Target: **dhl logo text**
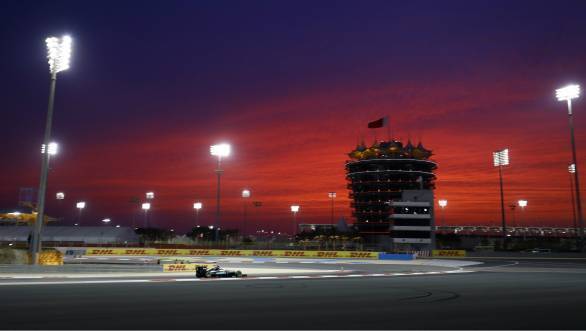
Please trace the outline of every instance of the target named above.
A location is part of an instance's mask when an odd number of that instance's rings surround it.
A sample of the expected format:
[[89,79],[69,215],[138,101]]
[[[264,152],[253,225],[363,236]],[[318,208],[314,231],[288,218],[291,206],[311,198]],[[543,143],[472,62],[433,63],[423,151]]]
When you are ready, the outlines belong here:
[[337,252],[323,252],[319,251],[321,252],[317,252],[317,257],[336,257],[338,256]]
[[126,251],[125,249],[125,254],[128,255],[146,255],[146,250],[142,249],[137,250],[133,249],[127,249]]
[[177,255],[177,250],[171,249],[163,249],[161,250],[157,250],[157,254],[164,255]]
[[293,256],[297,257],[301,256],[305,256],[305,252],[301,251],[302,252],[294,251],[286,251],[285,253],[284,251],[284,256]]
[[170,271],[187,271],[187,265],[169,265],[167,270]]
[[210,255],[210,251],[208,250],[190,250],[189,253],[189,255]]
[[110,249],[95,249],[91,252],[94,254],[105,255],[112,255],[114,254],[114,250]]

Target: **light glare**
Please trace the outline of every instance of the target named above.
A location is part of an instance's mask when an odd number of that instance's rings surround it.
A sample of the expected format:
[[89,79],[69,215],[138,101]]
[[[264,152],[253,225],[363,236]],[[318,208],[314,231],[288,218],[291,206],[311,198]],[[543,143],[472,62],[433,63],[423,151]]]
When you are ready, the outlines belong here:
[[509,151],[508,149],[504,149],[500,151],[493,152],[493,163],[495,167],[509,165]]
[[142,203],[142,209],[146,211],[147,211],[151,208],[151,204],[147,202],[148,203]]
[[70,67],[70,63],[72,44],[72,38],[66,35],[61,38],[54,37],[50,37],[46,39],[46,43],[48,52],[48,61],[50,68],[50,73],[55,74],[62,71],[66,70]]
[[441,208],[445,208],[447,205],[448,201],[444,199],[440,199],[442,200],[438,200],[438,204]]
[[[58,152],[58,144],[55,142],[50,142],[48,145],[48,154],[52,156],[56,155]],[[45,144],[42,144],[41,149],[41,153],[44,154],[46,149]]]
[[251,194],[250,190],[246,189],[245,188],[242,192],[242,198],[248,198],[252,195]]
[[291,206],[291,210],[293,213],[297,213],[299,211],[300,207],[299,205],[293,205]]
[[86,203],[83,201],[79,201],[81,202],[77,202],[76,207],[76,208],[80,209],[84,209],[86,207]]
[[528,203],[527,200],[518,200],[518,205],[522,208],[526,207]]
[[556,90],[556,96],[559,102],[560,101],[565,101],[577,98],[580,96],[580,86],[576,84],[573,84]]
[[569,173],[575,173],[576,171],[576,169],[575,164],[570,164],[568,168]]
[[196,202],[193,204],[193,208],[197,210],[202,209],[202,203],[200,202]]
[[56,195],[56,199],[59,200],[63,200],[65,198],[65,194],[62,192],[57,192]]
[[224,143],[222,144],[213,145],[210,147],[210,151],[211,155],[221,157],[226,157],[230,155],[231,151],[231,146],[228,144]]

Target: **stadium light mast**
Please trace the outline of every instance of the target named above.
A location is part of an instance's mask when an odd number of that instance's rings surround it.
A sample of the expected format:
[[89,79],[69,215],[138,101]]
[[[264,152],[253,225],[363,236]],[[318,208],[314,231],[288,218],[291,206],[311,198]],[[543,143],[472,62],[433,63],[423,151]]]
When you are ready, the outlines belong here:
[[202,209],[203,205],[201,202],[196,202],[193,204],[193,208],[195,212],[195,226],[197,227],[199,224],[199,211]]
[[[45,40],[48,52],[47,56],[50,70],[50,89],[47,114],[44,133],[43,146],[48,146],[48,153],[42,153],[40,181],[38,193],[37,212],[37,217],[32,231],[30,251],[32,264],[38,264],[38,255],[41,249],[41,237],[42,223],[44,219],[45,209],[45,199],[49,166],[49,161],[51,150],[51,143],[50,145],[55,91],[57,75],[60,72],[68,69],[70,64],[71,50],[72,40],[70,36],[63,36],[62,38],[50,37]],[[55,154],[57,145],[55,143]]]
[[500,194],[501,206],[502,229],[503,245],[503,249],[506,249],[506,242],[507,234],[505,214],[504,196],[503,185],[502,171],[502,167],[509,165],[509,152],[508,148],[499,151],[493,152],[493,166],[498,167],[499,173]]
[[570,185],[571,201],[572,207],[573,225],[576,237],[578,237],[578,228],[577,223],[576,206],[574,192],[574,182],[573,178],[575,171],[575,165],[571,163],[568,167],[568,169],[570,180]]
[[222,158],[228,157],[231,152],[231,147],[229,144],[224,143],[218,144],[210,146],[210,154],[218,158],[217,168],[215,171],[217,175],[217,183],[216,210],[215,229],[215,233],[214,238],[216,241],[219,239],[220,217],[220,201],[221,195],[220,191],[221,175],[224,172],[221,168],[221,164]]
[[78,210],[78,224],[81,224],[81,220],[82,214],[83,209],[86,207],[86,202],[82,201],[80,201],[76,203],[76,207]]
[[439,201],[438,199],[438,204],[441,208],[442,212],[442,225],[445,226],[446,226],[445,219],[445,212],[444,210],[448,203],[448,201],[444,199],[440,199]]
[[151,207],[151,203],[149,202],[145,202],[144,204],[143,202],[141,207],[145,214],[145,228],[147,228],[149,227],[148,216],[148,211],[149,211]]
[[247,201],[251,196],[251,191],[248,189],[243,189],[241,195],[243,199],[243,228],[242,233],[243,237],[246,233],[247,227],[247,207],[248,203]]
[[334,227],[334,201],[336,197],[336,192],[329,192],[328,195],[331,201],[331,219],[332,231]]
[[566,101],[567,105],[569,122],[571,146],[572,150],[572,164],[574,169],[573,178],[574,176],[575,197],[576,201],[577,217],[579,226],[578,247],[581,251],[583,249],[584,241],[583,217],[580,192],[579,175],[576,152],[572,106],[572,100],[578,98],[580,95],[580,85],[569,85],[567,86],[556,90],[556,96],[559,101]]
[[300,209],[300,206],[298,205],[291,205],[291,207],[290,208],[293,215],[293,232],[292,236],[293,240],[294,240],[297,230],[297,223],[296,216]]

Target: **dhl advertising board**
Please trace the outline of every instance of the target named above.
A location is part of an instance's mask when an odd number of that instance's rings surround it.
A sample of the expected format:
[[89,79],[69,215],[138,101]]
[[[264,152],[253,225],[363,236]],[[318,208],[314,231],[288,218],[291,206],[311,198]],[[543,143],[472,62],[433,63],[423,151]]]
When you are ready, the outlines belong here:
[[432,257],[465,257],[466,255],[466,251],[464,250],[432,250]]
[[130,248],[89,248],[85,251],[87,255],[130,255],[165,256],[214,256],[259,257],[282,257],[301,258],[305,257],[312,258],[340,258],[363,259],[378,259],[379,252],[343,251],[303,251],[281,250],[231,250],[209,249],[162,249],[146,248],[142,249]]
[[216,265],[210,264],[195,264],[189,263],[191,264],[163,264],[163,272],[194,272],[196,271],[196,267],[200,266],[204,266],[208,268],[214,267]]

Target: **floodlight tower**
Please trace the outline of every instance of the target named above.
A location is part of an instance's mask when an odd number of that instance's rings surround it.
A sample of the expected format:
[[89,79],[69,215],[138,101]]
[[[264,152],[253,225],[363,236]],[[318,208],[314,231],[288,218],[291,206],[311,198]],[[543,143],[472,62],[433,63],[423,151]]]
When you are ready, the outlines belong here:
[[145,228],[148,228],[149,226],[148,215],[148,211],[149,211],[151,207],[151,203],[149,202],[145,202],[144,204],[143,202],[141,207],[145,214]]
[[334,201],[336,197],[336,192],[329,192],[328,195],[331,201],[331,218],[332,230],[334,227]]
[[571,199],[572,207],[573,225],[575,232],[576,237],[578,237],[577,215],[576,214],[576,206],[574,194],[574,182],[573,177],[575,173],[575,165],[571,163],[568,167],[568,169],[570,180],[570,187]]
[[38,254],[41,249],[41,235],[42,223],[44,219],[45,199],[49,166],[49,157],[51,150],[50,144],[53,112],[55,90],[57,73],[68,69],[71,55],[72,38],[68,36],[63,36],[62,38],[50,37],[46,39],[46,43],[48,52],[48,61],[50,69],[50,89],[47,114],[44,133],[43,146],[48,146],[48,153],[42,153],[40,181],[38,193],[37,216],[31,238],[31,245],[29,248],[31,252],[31,264],[38,264]]
[[441,208],[442,212],[442,225],[445,226],[446,226],[445,219],[445,214],[444,210],[448,203],[448,201],[444,199],[440,199],[439,201],[438,199],[438,204]]
[[504,197],[503,186],[502,171],[502,167],[509,165],[509,152],[508,148],[499,151],[493,152],[493,166],[498,167],[499,173],[500,194],[501,204],[502,229],[503,243],[503,248],[506,248],[506,242],[507,234],[505,214]]
[[217,176],[217,192],[215,228],[215,240],[217,241],[219,238],[220,216],[220,199],[221,195],[220,192],[221,174],[224,172],[221,168],[221,161],[223,157],[228,157],[231,152],[231,145],[224,143],[220,144],[210,146],[210,154],[213,156],[217,156],[218,160],[216,172]]
[[[528,201],[523,199],[519,200],[518,201],[518,205],[521,209],[523,222],[525,221],[524,212],[525,214],[525,208],[527,207],[528,203]],[[521,220],[519,220],[519,223],[521,223]],[[521,226],[523,226],[522,224]]]
[[290,208],[293,215],[293,231],[292,236],[293,240],[294,240],[297,229],[297,223],[296,216],[300,209],[300,206],[298,205],[291,205],[291,207]]
[[584,235],[583,220],[580,191],[579,175],[576,152],[572,107],[572,99],[577,99],[580,95],[580,85],[569,85],[567,86],[556,90],[556,96],[559,101],[566,101],[568,110],[572,156],[572,161],[574,168],[574,181],[577,216],[579,226],[578,247],[581,250],[584,244]]
[[252,192],[248,189],[243,189],[241,195],[243,199],[243,228],[242,233],[243,237],[246,233],[247,227],[247,207],[248,203],[247,201],[250,197]]
[[201,202],[196,202],[193,204],[193,208],[195,211],[195,226],[197,227],[199,224],[199,212],[202,208],[202,206],[203,206]]
[[82,201],[76,203],[76,207],[78,210],[78,224],[81,224],[81,220],[82,214],[83,209],[86,207],[86,202]]

